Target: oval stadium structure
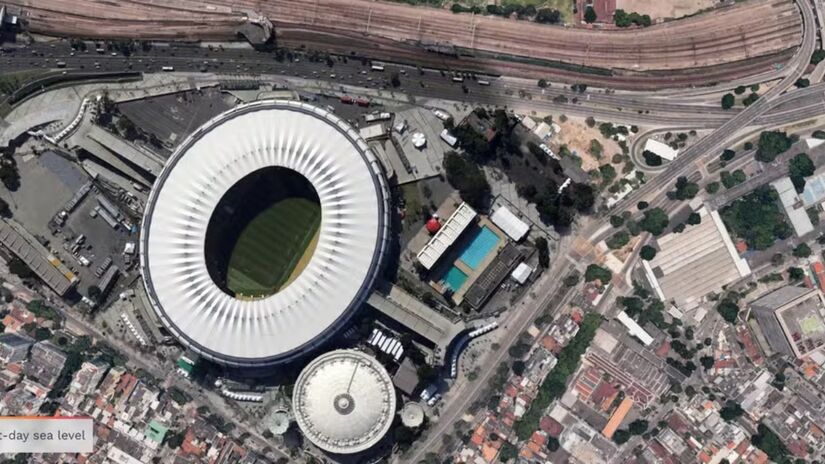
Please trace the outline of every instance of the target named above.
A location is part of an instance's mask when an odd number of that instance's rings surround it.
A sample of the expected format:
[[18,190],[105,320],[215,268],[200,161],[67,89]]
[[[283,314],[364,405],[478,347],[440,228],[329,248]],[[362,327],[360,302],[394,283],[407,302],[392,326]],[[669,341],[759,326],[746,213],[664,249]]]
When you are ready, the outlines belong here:
[[377,444],[391,427],[396,411],[396,397],[391,377],[381,363],[371,356],[357,350],[336,350],[320,356],[308,364],[302,371],[295,383],[293,393],[293,410],[296,422],[305,436],[322,450],[337,454],[351,454],[363,451]]
[[151,306],[171,333],[198,354],[219,364],[236,367],[260,367],[293,359],[320,345],[345,324],[369,295],[380,268],[389,238],[389,190],[377,159],[353,127],[329,111],[295,101],[262,101],[236,107],[208,121],[179,145],[154,184],[147,203],[141,231],[141,269]]

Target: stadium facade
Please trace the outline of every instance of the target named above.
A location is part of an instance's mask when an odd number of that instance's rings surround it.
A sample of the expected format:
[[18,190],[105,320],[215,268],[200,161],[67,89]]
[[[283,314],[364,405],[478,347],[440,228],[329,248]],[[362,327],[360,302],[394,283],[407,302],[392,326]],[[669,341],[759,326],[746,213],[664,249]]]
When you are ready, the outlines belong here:
[[[299,102],[272,100],[242,105],[216,116],[189,136],[174,152],[155,183],[148,199],[141,229],[141,271],[151,306],[167,329],[187,347],[213,362],[234,367],[262,367],[292,360],[320,346],[345,325],[370,294],[390,241],[389,189],[378,160],[353,127],[329,111]],[[289,169],[303,176],[316,191],[322,214],[313,251],[300,274],[273,294],[256,298],[237,297],[216,281],[208,268],[206,244],[211,219],[228,190],[252,174],[273,167]]]

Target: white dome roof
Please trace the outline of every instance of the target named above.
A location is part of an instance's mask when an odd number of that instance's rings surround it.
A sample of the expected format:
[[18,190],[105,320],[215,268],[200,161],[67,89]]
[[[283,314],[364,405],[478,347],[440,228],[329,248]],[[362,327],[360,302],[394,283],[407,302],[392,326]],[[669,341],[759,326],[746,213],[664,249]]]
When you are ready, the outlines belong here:
[[[341,327],[369,295],[388,241],[388,191],[378,161],[354,128],[330,112],[299,102],[263,101],[237,107],[212,119],[185,140],[171,157],[153,187],[147,205],[141,232],[141,268],[151,304],[167,328],[187,346],[213,361],[232,366],[258,366],[276,363],[299,355],[325,342],[334,330]],[[225,193],[248,174],[270,166],[295,170],[311,183],[319,198],[321,217],[317,245],[309,262],[295,280],[275,294],[256,300],[240,300],[222,291],[209,275],[204,250],[207,228],[213,212]]]
[[306,437],[319,447],[333,453],[346,454],[360,452],[376,444],[389,430],[395,414],[396,398],[391,378],[384,367],[374,358],[361,352],[352,350],[339,350],[322,355],[311,362],[301,373],[294,386],[293,407],[296,421]]

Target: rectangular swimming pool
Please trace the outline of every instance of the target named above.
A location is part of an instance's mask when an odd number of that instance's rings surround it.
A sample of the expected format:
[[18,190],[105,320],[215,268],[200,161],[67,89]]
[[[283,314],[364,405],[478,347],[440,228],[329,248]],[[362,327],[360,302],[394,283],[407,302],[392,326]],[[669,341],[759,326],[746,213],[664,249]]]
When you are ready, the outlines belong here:
[[457,292],[464,284],[468,278],[467,274],[466,274],[455,266],[452,266],[445,274],[442,279],[445,285],[450,288],[453,292]]
[[492,250],[497,246],[500,240],[498,236],[484,225],[462,252],[459,258],[462,262],[472,269],[475,270]]

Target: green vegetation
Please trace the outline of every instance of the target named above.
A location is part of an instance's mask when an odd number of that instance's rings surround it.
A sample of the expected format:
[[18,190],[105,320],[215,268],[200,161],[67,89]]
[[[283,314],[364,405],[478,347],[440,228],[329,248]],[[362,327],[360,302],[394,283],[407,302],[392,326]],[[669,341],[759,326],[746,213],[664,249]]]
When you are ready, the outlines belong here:
[[699,193],[699,187],[696,183],[688,181],[687,177],[681,176],[677,178],[675,186],[675,191],[671,191],[667,192],[667,197],[671,199],[682,200],[686,200],[694,198]]
[[518,449],[512,444],[506,441],[502,445],[500,449],[498,458],[500,462],[507,462],[512,459],[516,458],[518,454]]
[[751,249],[762,250],[766,249],[772,245],[776,239],[784,240],[792,235],[791,229],[785,220],[783,212],[779,209],[777,192],[771,186],[761,186],[742,198],[737,200],[722,210],[721,215],[728,229],[737,237],[744,239]]
[[745,173],[740,169],[731,173],[728,171],[723,171],[720,173],[720,177],[722,185],[727,189],[729,189],[746,181],[747,177]]
[[782,463],[787,463],[792,461],[790,452],[777,435],[772,430],[762,423],[759,423],[756,434],[751,437],[751,443],[758,448],[767,454],[771,461]]
[[697,225],[701,224],[701,217],[699,213],[693,212],[691,213],[690,213],[686,221],[687,225]]
[[719,191],[720,187],[720,183],[715,181],[706,184],[705,189],[708,193],[713,194],[717,193]]
[[662,158],[656,154],[648,150],[644,150],[642,154],[645,162],[648,166],[653,167],[661,166],[663,162]]
[[591,139],[588,152],[596,158],[596,159],[600,159],[602,157],[604,148],[602,144],[596,139]]
[[792,158],[789,162],[789,175],[794,185],[797,192],[801,193],[804,189],[806,183],[805,178],[814,174],[815,168],[813,161],[804,153],[799,153]]
[[610,218],[610,222],[613,227],[618,228],[625,224],[625,219],[623,216],[613,215]]
[[588,282],[599,280],[603,285],[607,285],[612,278],[612,274],[610,270],[602,267],[595,264],[591,264],[586,268],[585,275],[585,281]]
[[651,321],[656,327],[663,329],[667,326],[664,320],[662,313],[664,309],[664,305],[659,299],[653,298],[648,294],[641,294],[641,297],[637,291],[637,296],[623,297],[618,297],[616,303],[621,306],[627,315],[638,322],[641,326]]
[[246,295],[270,294],[289,281],[290,277],[301,262],[304,255],[308,250],[320,226],[321,210],[319,203],[303,198],[285,198],[264,211],[252,220],[242,232],[231,254],[227,276],[227,287],[237,294]]
[[584,17],[584,21],[588,23],[592,23],[596,21],[597,19],[597,15],[595,11],[591,6],[587,6],[585,10]]
[[667,227],[669,222],[667,214],[660,208],[656,208],[649,210],[645,210],[642,219],[639,223],[641,229],[650,233],[655,236],[661,235]]
[[614,21],[616,26],[621,27],[628,27],[632,25],[646,27],[651,25],[652,23],[651,17],[647,14],[641,15],[635,12],[629,13],[629,14],[622,9],[616,9],[614,13]]
[[758,100],[759,96],[757,93],[750,93],[746,98],[742,100],[742,102],[745,107],[749,106],[754,103]]
[[737,301],[730,296],[726,296],[717,306],[717,310],[726,322],[733,324],[735,323],[739,314],[739,307]]
[[734,91],[736,95],[741,95],[745,93],[747,89],[745,86],[741,85],[740,85],[736,87]]
[[658,251],[653,247],[649,245],[644,245],[640,251],[640,257],[644,260],[650,261],[654,259]]
[[729,400],[723,406],[720,411],[720,415],[722,419],[729,422],[735,420],[739,417],[743,415],[745,411],[741,408],[740,404]]
[[774,161],[777,156],[786,151],[791,147],[792,141],[786,132],[776,131],[763,131],[760,134],[755,158],[759,161],[769,163]]
[[589,346],[601,322],[601,316],[593,313],[585,315],[578,332],[573,338],[561,351],[558,356],[558,362],[545,378],[540,387],[536,398],[530,405],[529,409],[516,424],[514,428],[517,436],[520,440],[527,440],[538,427],[540,419],[553,400],[560,397],[565,391],[568,378],[573,374],[578,367],[581,357]]
[[448,181],[452,186],[458,190],[462,199],[475,208],[481,208],[484,204],[490,192],[490,187],[483,172],[477,165],[454,151],[446,153],[443,162]]
[[630,237],[628,233],[624,231],[620,231],[615,234],[606,240],[606,245],[611,249],[619,249],[623,247],[629,243]]
[[792,253],[794,257],[802,258],[806,258],[812,255],[812,251],[806,243],[802,243],[795,247]]
[[810,62],[815,65],[822,61],[825,57],[825,50],[820,49],[816,49],[812,54]]
[[546,269],[549,265],[549,253],[547,240],[543,237],[540,237],[535,240],[535,246],[537,250],[538,256],[538,262],[541,267]]
[[46,319],[54,321],[58,321],[62,319],[60,313],[55,309],[47,304],[42,300],[34,300],[27,304],[27,309],[32,312],[35,316]]
[[795,281],[802,280],[805,276],[804,270],[798,267],[789,267],[787,270],[789,277],[790,281]]
[[733,107],[735,103],[735,98],[733,94],[727,93],[721,98],[721,105],[722,109],[726,110],[731,108]]
[[735,158],[736,152],[733,150],[729,149],[725,149],[720,156],[720,160],[726,162],[731,160]]

